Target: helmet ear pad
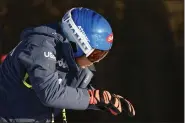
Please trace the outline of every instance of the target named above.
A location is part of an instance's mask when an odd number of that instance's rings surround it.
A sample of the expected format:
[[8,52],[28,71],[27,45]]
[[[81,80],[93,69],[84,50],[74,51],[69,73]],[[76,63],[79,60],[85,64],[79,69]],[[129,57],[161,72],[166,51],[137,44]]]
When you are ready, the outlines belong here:
[[74,42],[70,41],[70,43],[73,49],[74,55],[74,57],[79,57],[85,55],[81,48]]
[[77,43],[74,41],[76,40],[73,35],[70,35],[71,33],[69,29],[68,30],[67,26],[65,26],[62,22],[61,24],[61,30],[63,35],[64,33],[64,35],[70,43],[72,47],[74,53],[74,57],[79,57],[83,55],[84,55],[84,53]]
[[90,42],[85,33],[86,32],[82,32],[81,28],[75,23],[73,19],[71,14],[73,10],[77,9],[79,8],[74,8],[70,10],[64,15],[63,19],[62,17],[61,30],[64,35],[68,40],[76,43],[77,45],[77,51],[78,52],[74,53],[74,57],[78,57],[80,55],[85,55],[87,56],[92,53],[94,49],[91,46],[89,42]]

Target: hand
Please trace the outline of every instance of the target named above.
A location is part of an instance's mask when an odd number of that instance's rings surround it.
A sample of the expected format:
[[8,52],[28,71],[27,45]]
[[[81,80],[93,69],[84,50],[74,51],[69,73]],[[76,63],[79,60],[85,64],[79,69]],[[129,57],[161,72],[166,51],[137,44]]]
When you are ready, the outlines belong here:
[[111,113],[114,115],[116,115],[122,113],[122,111],[126,112],[130,117],[131,115],[131,117],[135,115],[135,111],[134,108],[130,102],[121,96],[119,95],[114,94],[110,94],[108,91],[94,90],[89,90],[90,99],[89,103],[92,105],[96,105],[99,109],[110,112]]

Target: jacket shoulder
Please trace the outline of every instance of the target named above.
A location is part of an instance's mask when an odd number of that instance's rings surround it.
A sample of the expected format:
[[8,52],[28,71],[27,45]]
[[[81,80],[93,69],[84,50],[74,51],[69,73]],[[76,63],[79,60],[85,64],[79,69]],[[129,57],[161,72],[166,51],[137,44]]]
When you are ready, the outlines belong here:
[[56,42],[56,40],[59,36],[61,41],[62,39],[63,41],[63,37],[62,35],[58,36],[59,34],[57,33],[58,27],[59,29],[58,24],[54,23],[55,24],[49,24],[43,25],[36,27],[31,27],[26,29],[22,31],[20,38],[23,42],[23,39],[25,42],[26,40],[28,44],[39,45],[39,46],[43,45],[48,46],[55,46]]

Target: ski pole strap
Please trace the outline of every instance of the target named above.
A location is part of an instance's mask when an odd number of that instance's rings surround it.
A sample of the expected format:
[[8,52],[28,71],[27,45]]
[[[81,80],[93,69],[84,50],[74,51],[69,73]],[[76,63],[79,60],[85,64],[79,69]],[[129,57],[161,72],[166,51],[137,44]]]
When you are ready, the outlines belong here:
[[23,80],[23,84],[28,88],[32,88],[32,85],[28,83],[29,79],[28,81],[29,76],[28,73],[26,73]]
[[51,122],[52,123],[56,122],[54,120],[54,113],[52,113]]
[[[28,73],[26,73],[23,80],[23,84],[28,88],[31,89],[32,87],[32,86],[29,82],[29,78],[28,80],[29,76]],[[64,110],[63,108],[62,113],[63,123],[67,123],[66,112],[65,108]],[[54,123],[54,115],[52,112],[52,115],[51,122]]]
[[62,113],[63,123],[67,123],[66,112],[65,108],[64,110],[63,108]]

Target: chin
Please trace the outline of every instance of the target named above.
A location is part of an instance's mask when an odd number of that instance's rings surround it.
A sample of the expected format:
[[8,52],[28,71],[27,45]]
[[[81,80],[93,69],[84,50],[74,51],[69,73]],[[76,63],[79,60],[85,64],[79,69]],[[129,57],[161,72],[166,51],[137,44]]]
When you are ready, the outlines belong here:
[[81,68],[85,69],[87,66],[81,66]]

